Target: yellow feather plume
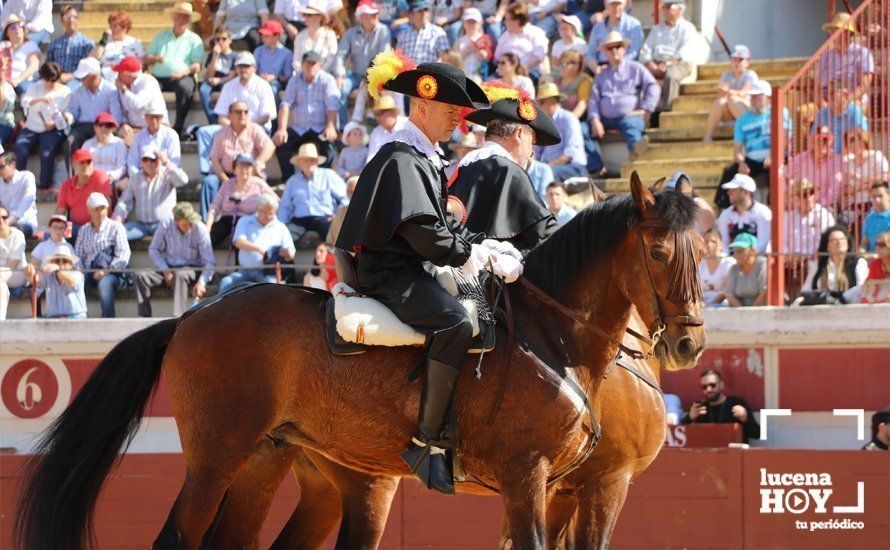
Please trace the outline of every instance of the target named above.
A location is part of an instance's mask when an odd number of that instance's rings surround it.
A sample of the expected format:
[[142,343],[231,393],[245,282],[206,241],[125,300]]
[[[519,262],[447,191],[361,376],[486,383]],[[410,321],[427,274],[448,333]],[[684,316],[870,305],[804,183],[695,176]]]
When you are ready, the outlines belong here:
[[416,63],[408,58],[399,50],[386,50],[375,56],[367,72],[368,88],[368,92],[373,99],[377,100],[379,97],[384,85],[398,76],[402,72],[416,68]]
[[520,100],[521,95],[520,90],[498,81],[493,81],[482,85],[483,90],[490,103],[493,103],[502,99],[507,99]]

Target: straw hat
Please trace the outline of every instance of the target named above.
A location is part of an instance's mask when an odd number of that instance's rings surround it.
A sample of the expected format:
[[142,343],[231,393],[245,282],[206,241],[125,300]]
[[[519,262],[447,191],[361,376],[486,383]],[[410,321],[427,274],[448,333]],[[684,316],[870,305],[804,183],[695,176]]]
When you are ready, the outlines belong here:
[[326,158],[327,157],[319,155],[316,145],[313,143],[305,143],[298,148],[298,152],[291,158],[291,162],[293,163],[302,158],[314,159],[321,163],[325,162]]
[[842,29],[855,34],[859,32],[852,20],[852,16],[848,13],[844,12],[837,12],[834,16],[831,22],[824,24],[822,28],[826,32],[830,33],[837,29]]
[[163,14],[169,16],[175,14],[179,14],[188,15],[193,23],[201,19],[201,13],[195,12],[191,3],[187,2],[177,2],[171,7],[164,9]]
[[78,260],[77,256],[72,253],[69,245],[63,244],[57,247],[56,247],[53,253],[45,258],[45,263],[49,263],[56,260],[66,260],[74,264],[76,264]]
[[322,15],[323,21],[327,22],[327,14],[324,9],[324,5],[314,0],[310,0],[305,7],[300,10],[299,13],[304,16],[309,15]]
[[622,43],[626,47],[630,45],[630,41],[626,39],[616,30],[611,30],[604,40],[597,48],[602,51],[606,51],[607,47],[618,43]]
[[377,112],[387,110],[396,109],[400,109],[397,105],[393,96],[388,94],[382,94],[376,102],[371,111]]
[[357,129],[361,131],[362,137],[362,143],[363,145],[367,143],[368,137],[367,129],[364,125],[359,123],[356,121],[351,121],[347,123],[343,130],[342,137],[342,143],[347,146],[349,145],[347,139],[349,135],[352,131]]
[[561,100],[566,98],[566,95],[560,92],[556,83],[554,82],[546,82],[539,85],[537,93],[536,100],[540,102],[546,99],[555,97]]
[[459,141],[451,141],[450,145],[451,149],[459,148],[474,149],[480,148],[475,134],[472,132],[462,136]]

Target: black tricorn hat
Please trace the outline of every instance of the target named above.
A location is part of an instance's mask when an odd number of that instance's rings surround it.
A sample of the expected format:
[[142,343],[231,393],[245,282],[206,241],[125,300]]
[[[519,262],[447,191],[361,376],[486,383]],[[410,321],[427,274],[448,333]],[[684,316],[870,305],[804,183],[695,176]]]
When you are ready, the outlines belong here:
[[[555,145],[561,142],[561,138],[551,117],[534,101],[528,97],[520,96],[516,98],[508,97],[494,100],[488,109],[480,109],[469,114],[464,118],[468,121],[483,126],[487,126],[489,122],[500,119],[527,125],[535,131],[536,145],[543,146]],[[487,92],[491,88],[486,88]]]
[[420,98],[463,107],[477,109],[489,106],[489,101],[482,89],[459,69],[449,64],[433,62],[419,64],[416,69],[406,70],[384,84],[383,88],[390,91]]

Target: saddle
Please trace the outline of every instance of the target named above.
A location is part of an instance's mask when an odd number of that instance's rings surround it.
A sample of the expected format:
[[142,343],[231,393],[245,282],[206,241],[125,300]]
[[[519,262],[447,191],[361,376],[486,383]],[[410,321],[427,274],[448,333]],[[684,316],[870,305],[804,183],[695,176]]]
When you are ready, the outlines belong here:
[[[333,289],[333,296],[326,305],[326,331],[331,352],[336,355],[354,355],[364,353],[370,346],[423,346],[427,337],[401,321],[392,311],[376,300],[362,295],[355,290],[358,286],[353,256],[344,250],[334,248],[335,267],[339,282]],[[494,346],[494,331],[491,325],[480,320],[479,309],[472,299],[460,299],[467,310],[473,323],[473,339],[469,353],[480,353],[490,351]],[[458,286],[448,271],[443,271],[436,279],[453,295],[458,295]]]

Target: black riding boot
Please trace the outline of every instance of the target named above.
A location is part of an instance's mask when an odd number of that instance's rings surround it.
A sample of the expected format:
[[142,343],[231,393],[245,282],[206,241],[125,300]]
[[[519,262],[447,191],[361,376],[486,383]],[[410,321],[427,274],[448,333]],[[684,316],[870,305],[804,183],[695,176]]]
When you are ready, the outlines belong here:
[[408,465],[412,473],[416,476],[429,488],[445,494],[454,494],[453,474],[448,464],[444,450],[429,444],[441,438],[445,416],[459,370],[439,361],[428,359],[422,389],[419,418],[419,431],[402,458]]

